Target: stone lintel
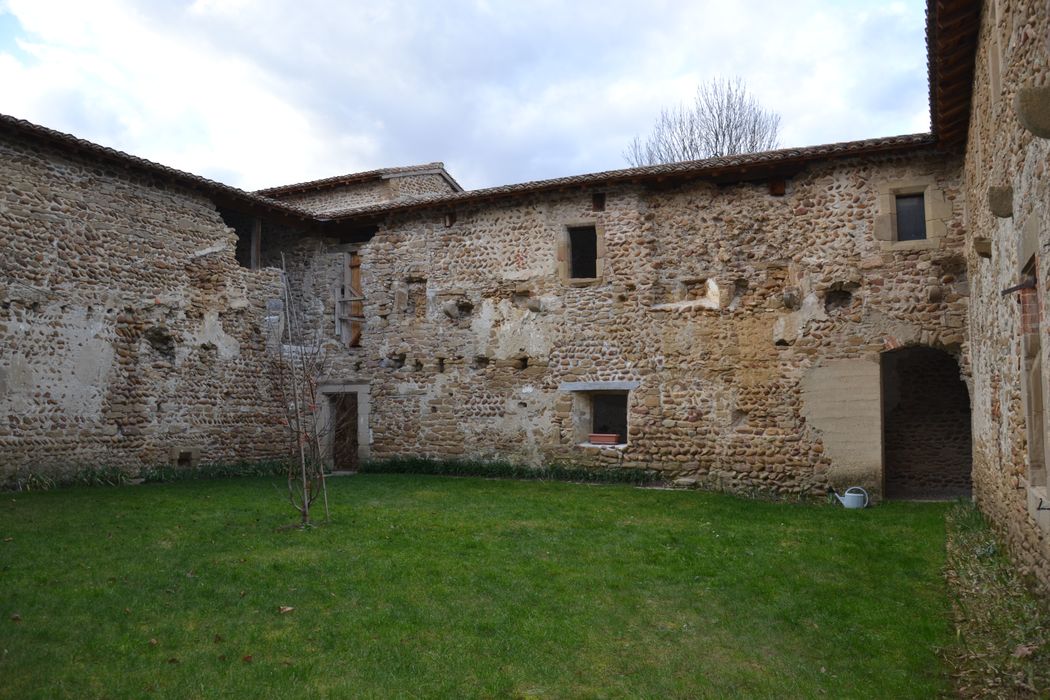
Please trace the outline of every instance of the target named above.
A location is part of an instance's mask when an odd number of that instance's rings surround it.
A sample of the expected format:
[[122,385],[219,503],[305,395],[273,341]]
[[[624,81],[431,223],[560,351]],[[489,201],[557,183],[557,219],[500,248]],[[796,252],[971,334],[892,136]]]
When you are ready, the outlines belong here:
[[609,391],[628,391],[636,389],[641,385],[641,381],[584,381],[580,382],[564,382],[559,385],[559,391],[578,392]]

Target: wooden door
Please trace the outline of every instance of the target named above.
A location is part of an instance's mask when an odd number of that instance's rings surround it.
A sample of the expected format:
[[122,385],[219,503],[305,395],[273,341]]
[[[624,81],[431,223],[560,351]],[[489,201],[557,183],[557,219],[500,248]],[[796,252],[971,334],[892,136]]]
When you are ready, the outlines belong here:
[[358,464],[358,424],[357,393],[344,393],[332,395],[333,423],[333,468],[338,471],[356,471]]

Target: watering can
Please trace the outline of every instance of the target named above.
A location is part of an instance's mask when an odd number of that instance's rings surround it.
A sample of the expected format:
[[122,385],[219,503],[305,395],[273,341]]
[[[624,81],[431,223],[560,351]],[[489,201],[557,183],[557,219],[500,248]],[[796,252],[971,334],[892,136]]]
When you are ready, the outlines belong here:
[[858,509],[866,507],[869,503],[869,497],[866,491],[860,487],[849,487],[842,496],[833,490],[831,492],[842,504],[846,509]]

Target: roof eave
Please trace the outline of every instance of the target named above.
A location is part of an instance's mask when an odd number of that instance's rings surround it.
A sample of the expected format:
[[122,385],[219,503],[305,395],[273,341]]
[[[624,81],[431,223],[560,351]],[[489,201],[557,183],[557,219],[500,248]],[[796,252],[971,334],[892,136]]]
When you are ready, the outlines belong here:
[[391,215],[416,211],[447,209],[550,192],[598,188],[627,183],[668,185],[687,180],[727,184],[789,176],[812,162],[936,149],[939,145],[931,133],[902,136],[767,152],[730,157],[604,172],[470,191],[420,200],[379,204],[326,214],[323,218],[329,222],[371,221]]
[[0,114],[0,133],[6,133],[53,148],[143,176],[156,178],[202,194],[218,203],[252,213],[262,214],[304,224],[314,224],[317,220],[304,210],[199,176],[87,141],[71,135],[7,115]]

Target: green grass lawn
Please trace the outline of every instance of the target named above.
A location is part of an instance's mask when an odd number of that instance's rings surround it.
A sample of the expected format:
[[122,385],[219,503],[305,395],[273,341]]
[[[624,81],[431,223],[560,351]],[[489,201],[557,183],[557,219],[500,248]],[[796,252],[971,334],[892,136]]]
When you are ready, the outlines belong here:
[[713,494],[543,482],[370,475],[331,479],[332,524],[310,530],[280,530],[295,517],[268,478],[0,495],[0,696],[13,698],[156,697],[560,697],[929,697],[950,687],[937,652],[951,637],[943,578],[945,505],[897,503],[859,512],[814,505],[772,504]]

